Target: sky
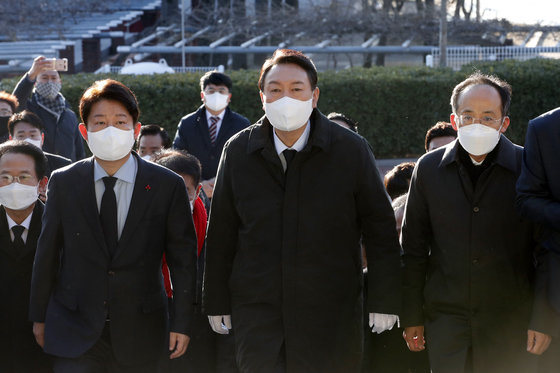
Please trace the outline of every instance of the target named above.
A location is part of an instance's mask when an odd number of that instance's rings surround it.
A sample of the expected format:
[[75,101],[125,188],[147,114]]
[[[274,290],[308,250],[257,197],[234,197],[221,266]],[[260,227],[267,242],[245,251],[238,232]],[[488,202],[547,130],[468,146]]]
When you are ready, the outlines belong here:
[[[529,23],[531,24],[539,22],[543,25],[560,25],[560,0],[480,0],[480,8],[484,18],[505,18],[509,20],[513,23]],[[469,5],[469,0],[465,2]]]

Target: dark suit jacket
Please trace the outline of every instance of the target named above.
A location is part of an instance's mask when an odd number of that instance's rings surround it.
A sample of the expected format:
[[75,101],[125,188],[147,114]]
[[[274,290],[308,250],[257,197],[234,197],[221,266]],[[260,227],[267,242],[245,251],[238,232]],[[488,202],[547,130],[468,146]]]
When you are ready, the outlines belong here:
[[230,137],[250,125],[250,123],[248,119],[234,112],[228,107],[226,110],[218,135],[216,142],[213,146],[210,139],[205,106],[201,106],[198,110],[182,118],[178,126],[173,145],[174,148],[185,150],[197,157],[201,163],[202,167],[202,179],[207,180],[216,176],[217,169],[222,150],[225,143]]
[[542,245],[547,251],[547,258],[548,265],[538,274],[543,280],[547,289],[550,303],[556,312],[556,317],[547,320],[547,332],[556,336],[560,335],[560,158],[559,154],[560,142],[560,107],[530,121],[527,131],[523,159],[522,171],[517,183],[517,206],[521,214],[539,224],[542,228],[540,239]]
[[0,207],[0,337],[0,372],[42,372],[48,370],[49,364],[47,358],[35,341],[32,330],[32,323],[28,320],[29,300],[32,267],[38,238],[41,230],[41,218],[44,208],[42,202],[37,201],[34,208],[24,250],[19,252],[14,251],[4,207]]
[[73,162],[69,159],[55,154],[44,152],[44,154],[47,159],[47,167],[45,177],[46,175],[48,179],[49,178],[53,171],[66,166],[72,163]]
[[401,321],[405,327],[425,325],[432,369],[446,367],[448,372],[463,371],[465,359],[453,358],[472,346],[474,371],[486,372],[516,371],[526,371],[523,364],[531,364],[528,354],[521,353],[526,346],[527,330],[541,300],[534,301],[534,255],[538,244],[534,240],[534,225],[517,214],[514,207],[515,185],[521,166],[522,148],[512,143],[502,135],[493,159],[487,169],[483,171],[474,187],[464,160],[460,156],[460,145],[457,140],[444,147],[425,154],[417,162],[411,181],[402,230],[402,246],[404,250],[404,288]]
[[399,248],[394,214],[368,144],[362,137],[333,123],[315,109],[311,116],[311,131],[307,146],[296,154],[285,174],[273,142],[272,127],[266,117],[230,139],[224,148],[214,193],[207,237],[206,267],[204,276],[203,307],[208,315],[232,315],[240,371],[248,372],[267,372],[275,365],[283,343],[286,351],[288,372],[356,372],[361,359],[362,345],[362,262],[360,240],[362,236],[368,259],[370,296],[367,311],[391,314],[400,314],[400,273]]
[[111,259],[103,236],[95,196],[93,176],[93,158],[83,160],[52,174],[47,192],[48,200],[43,219],[43,229],[39,240],[32,277],[30,316],[32,321],[45,322],[45,351],[56,356],[78,357],[94,345],[102,333],[106,318],[110,318],[111,337],[114,354],[121,363],[128,364],[155,360],[162,351],[167,340],[167,301],[161,269],[162,256],[165,251],[174,289],[174,299],[172,304],[171,331],[188,334],[195,292],[196,256],[196,239],[185,187],[181,178],[167,169],[141,159],[134,153],[138,166],[136,180],[127,219],[115,255]]

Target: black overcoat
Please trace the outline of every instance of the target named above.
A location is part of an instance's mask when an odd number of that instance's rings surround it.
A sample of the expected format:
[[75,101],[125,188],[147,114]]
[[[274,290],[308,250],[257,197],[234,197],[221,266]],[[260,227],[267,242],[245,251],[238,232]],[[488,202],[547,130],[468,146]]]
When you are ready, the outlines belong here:
[[400,275],[399,250],[393,211],[379,175],[371,149],[363,138],[331,122],[316,109],[310,117],[311,133],[306,147],[297,153],[285,175],[273,142],[272,128],[266,117],[232,138],[226,145],[220,162],[209,223],[203,305],[208,315],[232,314],[233,328],[236,338],[238,364],[242,372],[270,372],[281,351],[285,351],[287,372],[353,372],[358,371],[362,348],[362,271],[360,240],[363,236],[368,259],[370,296],[367,307],[370,312],[398,314],[400,306]]
[[402,230],[402,244],[404,251],[404,301],[402,319],[404,326],[424,325],[431,367],[434,371],[449,372],[463,372],[468,349],[472,349],[474,372],[529,372],[534,362],[526,351],[527,332],[533,307],[535,242],[533,225],[519,216],[514,207],[516,181],[520,171],[522,148],[513,144],[502,135],[492,164],[481,174],[475,188],[458,154],[460,143],[456,141],[421,157],[413,173]]

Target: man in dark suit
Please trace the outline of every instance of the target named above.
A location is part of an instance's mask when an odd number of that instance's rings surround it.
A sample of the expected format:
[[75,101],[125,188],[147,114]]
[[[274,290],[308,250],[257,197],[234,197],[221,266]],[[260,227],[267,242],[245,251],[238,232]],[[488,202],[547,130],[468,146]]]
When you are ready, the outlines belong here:
[[539,336],[544,339],[543,350],[545,350],[552,335],[552,343],[548,351],[543,355],[544,372],[556,372],[560,363],[560,344],[557,340],[560,336],[560,159],[558,152],[560,145],[560,108],[556,108],[530,121],[528,126],[523,157],[523,164],[522,171],[517,183],[517,206],[521,214],[540,225],[542,232],[540,243],[546,251],[547,266],[537,274],[548,300],[549,317],[543,317],[541,321],[547,336]]
[[[169,346],[170,358],[180,357],[186,350],[195,291],[196,257],[196,240],[185,187],[181,177],[164,168],[143,160],[131,150],[140,127],[136,97],[127,87],[112,79],[95,82],[83,95],[80,104],[80,113],[83,121],[80,130],[94,156],[53,173],[47,192],[48,200],[33,270],[30,313],[36,339],[46,352],[54,356],[54,372],[154,372],[165,347]],[[166,256],[174,292],[170,313],[161,270],[163,252]]]
[[[26,141],[42,149],[44,141],[44,127],[39,117],[32,112],[27,110],[12,115],[8,123],[9,138],[13,139]],[[43,152],[47,159],[46,172],[46,177],[50,178],[51,173],[55,170],[66,166],[72,163],[70,159],[54,154],[43,151]]]
[[41,151],[34,146],[25,142],[11,141],[0,145],[0,300],[0,372],[7,373],[50,372],[50,361],[35,342],[32,330],[32,324],[28,319],[31,275],[37,242],[41,229],[41,218],[43,211],[43,204],[37,200],[38,186],[46,184],[45,169],[46,161]]
[[511,100],[511,87],[499,78],[475,73],[457,85],[453,91],[451,123],[458,132],[458,139],[419,158],[412,177],[402,229],[402,245],[404,252],[404,283],[402,321],[405,328],[405,339],[410,351],[421,351],[427,347],[431,369],[437,373],[535,372],[537,358],[526,351],[536,354],[540,352],[532,337],[541,334],[538,319],[542,298],[534,296],[534,258],[537,253],[533,224],[521,218],[514,209],[515,184],[521,168],[522,148],[512,143],[503,135],[510,123],[508,113]]
[[369,145],[362,137],[330,121],[316,109],[319,96],[316,67],[306,55],[292,50],[278,50],[263,64],[259,84],[265,116],[255,124],[231,138],[225,146],[219,169],[209,222],[203,296],[203,308],[208,315],[212,328],[218,333],[234,332],[239,368],[243,373],[278,372],[359,372],[362,356],[363,330],[362,286],[363,282],[361,244],[362,237],[368,261],[368,312],[374,332],[388,330],[396,323],[401,304],[399,247],[394,214],[380,177]]
[[250,125],[249,120],[233,111],[228,107],[232,94],[232,81],[227,75],[214,71],[205,74],[200,80],[201,92],[201,99],[204,104],[198,110],[183,117],[179,123],[173,144],[174,148],[188,151],[200,160],[202,167],[202,184],[204,192],[208,197],[212,198],[214,183],[219,161],[225,142],[233,135]]

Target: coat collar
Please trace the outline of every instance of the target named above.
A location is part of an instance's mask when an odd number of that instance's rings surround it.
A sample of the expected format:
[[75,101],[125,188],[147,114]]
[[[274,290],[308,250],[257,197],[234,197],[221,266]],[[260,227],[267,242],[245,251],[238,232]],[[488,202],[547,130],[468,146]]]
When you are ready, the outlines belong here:
[[[499,146],[494,163],[499,165],[513,172],[517,172],[517,162],[515,146],[507,137],[502,134],[497,146]],[[445,146],[445,151],[440,162],[439,166],[444,167],[458,160],[458,148],[460,145],[458,139]]]
[[[330,148],[332,127],[328,120],[318,109],[314,109],[310,117],[311,131],[308,142],[302,152],[309,152],[315,147],[326,151]],[[249,154],[261,149],[268,148],[274,149],[273,136],[272,132],[273,128],[266,116],[262,117],[251,127],[247,146],[247,153]]]

